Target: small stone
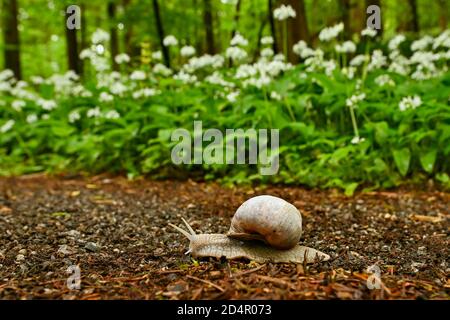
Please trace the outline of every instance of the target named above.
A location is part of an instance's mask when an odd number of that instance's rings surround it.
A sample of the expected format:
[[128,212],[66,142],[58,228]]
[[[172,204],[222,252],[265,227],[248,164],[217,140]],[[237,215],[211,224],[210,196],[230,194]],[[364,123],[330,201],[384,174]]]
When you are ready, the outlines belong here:
[[60,246],[57,252],[62,254],[65,255],[70,254],[71,252],[68,247],[67,245],[60,245]]
[[25,256],[22,254],[18,254],[16,257],[16,261],[24,261],[25,260]]
[[418,248],[418,255],[424,255],[426,252],[426,247],[424,246],[422,246]]
[[94,242],[87,242],[85,246],[85,250],[86,248],[87,250],[92,252],[96,252],[100,250],[100,247]]
[[79,231],[75,230],[71,230],[66,233],[67,235],[67,236],[71,237],[76,238],[80,237],[81,233]]
[[19,254],[22,255],[26,255],[27,254],[27,250],[25,249],[21,249],[20,251],[19,249]]

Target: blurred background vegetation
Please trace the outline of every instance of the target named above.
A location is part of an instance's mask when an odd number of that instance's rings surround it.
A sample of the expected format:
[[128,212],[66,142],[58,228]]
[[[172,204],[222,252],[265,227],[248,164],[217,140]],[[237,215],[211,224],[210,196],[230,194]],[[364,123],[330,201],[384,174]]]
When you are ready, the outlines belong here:
[[[135,64],[139,63],[140,52],[142,43],[148,43],[152,51],[165,50],[160,44],[164,36],[172,34],[183,44],[193,45],[199,54],[220,52],[227,48],[231,38],[237,30],[249,40],[249,52],[259,53],[259,39],[266,35],[274,35],[276,40],[274,47],[275,51],[279,51],[282,29],[278,22],[273,20],[272,10],[282,4],[289,4],[297,11],[297,17],[289,21],[289,41],[291,45],[302,39],[317,45],[317,36],[321,29],[341,21],[344,22],[346,35],[350,37],[365,28],[367,19],[366,8],[372,4],[379,5],[381,9],[383,29],[381,36],[387,39],[399,32],[416,36],[423,34],[436,34],[448,27],[449,21],[449,4],[447,0],[256,0],[122,0],[111,1],[97,0],[61,1],[45,0],[1,0],[2,19],[0,45],[0,68],[20,69],[22,78],[27,78],[32,75],[46,76],[76,68],[81,74],[83,70],[82,62],[78,59],[78,53],[89,44],[90,35],[98,28],[109,30],[111,38],[110,49],[113,57],[116,53],[125,52],[131,56]],[[82,11],[81,29],[74,33],[67,32],[65,25],[65,8],[71,4],[79,5]],[[70,68],[70,58],[75,61]],[[13,19],[16,11],[18,19]],[[294,55],[289,60],[297,59]],[[159,22],[162,28],[157,28]]]

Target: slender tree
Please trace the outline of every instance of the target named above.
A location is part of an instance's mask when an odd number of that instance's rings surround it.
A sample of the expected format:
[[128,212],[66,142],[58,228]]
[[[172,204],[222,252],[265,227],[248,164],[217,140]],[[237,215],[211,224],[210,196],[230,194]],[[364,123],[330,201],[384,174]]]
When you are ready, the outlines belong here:
[[304,0],[284,0],[283,3],[290,6],[294,9],[296,13],[296,17],[288,19],[288,56],[288,60],[293,63],[298,61],[299,57],[292,52],[292,46],[300,40],[309,41],[309,31],[307,21],[307,17],[306,13]]
[[236,4],[236,6],[234,18],[234,22],[233,29],[231,34],[231,38],[233,38],[235,35],[237,31],[240,17],[241,5],[241,0],[238,0]]
[[269,20],[272,37],[274,41],[273,42],[272,48],[275,53],[279,52],[278,51],[278,46],[276,33],[275,22],[273,14],[273,11],[274,9],[272,0],[268,0],[267,5],[268,3],[268,20]]
[[[81,18],[80,41],[80,49],[84,49],[88,47],[88,40],[86,22],[86,6],[83,2],[80,5],[81,13],[82,11]],[[84,75],[85,73],[86,66],[84,65],[83,60],[79,60],[80,75]]]
[[80,62],[78,49],[77,34],[77,28],[67,28],[67,20],[71,17],[72,13],[67,12],[67,7],[65,11],[66,12],[64,21],[64,25],[66,37],[66,47],[68,63],[68,69],[73,71],[78,74],[80,74]]
[[409,0],[407,1],[410,9],[410,19],[408,23],[408,31],[419,32],[419,21],[417,7],[417,1],[415,0]]
[[13,71],[16,78],[21,80],[22,76],[21,72],[20,51],[20,40],[18,26],[18,4],[16,0],[4,0],[3,3],[3,16],[2,14],[5,47],[4,52],[5,68]]
[[110,43],[111,61],[111,65],[113,70],[117,71],[119,66],[118,65],[115,61],[115,57],[118,53],[119,50],[118,45],[117,22],[116,24],[116,4],[113,2],[108,2],[107,9],[110,27]]
[[262,21],[258,30],[256,46],[253,56],[253,61],[255,61],[260,53],[261,49],[261,41],[265,26],[266,26],[268,20],[266,15],[263,16]]
[[440,10],[439,21],[439,25],[441,29],[443,31],[447,29],[448,25],[448,16],[449,12],[448,5],[448,0],[438,0],[439,10]]
[[203,20],[205,29],[206,41],[206,49],[207,53],[211,54],[215,54],[216,51],[215,42],[213,23],[212,7],[212,3],[211,0],[203,0]]
[[341,19],[341,20],[344,24],[344,32],[345,38],[349,38],[351,34],[351,24],[350,15],[351,5],[350,0],[339,0],[339,8]]
[[170,60],[169,51],[167,47],[166,46],[165,47],[163,42],[165,35],[161,18],[160,10],[158,0],[153,0],[153,6],[155,17],[156,26],[159,39],[161,48],[162,50],[164,61],[167,67],[170,67]]

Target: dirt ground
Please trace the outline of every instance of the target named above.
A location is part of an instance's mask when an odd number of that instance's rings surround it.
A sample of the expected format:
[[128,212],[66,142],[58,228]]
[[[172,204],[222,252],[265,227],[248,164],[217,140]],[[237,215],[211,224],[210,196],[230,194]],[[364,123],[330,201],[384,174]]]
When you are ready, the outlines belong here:
[[[0,178],[0,299],[308,299],[450,299],[449,234],[450,194],[426,186],[427,190],[404,188],[399,190],[359,194],[349,198],[333,190],[321,191],[301,188],[271,186],[257,189],[247,188],[227,189],[216,184],[174,181],[159,182],[144,180],[130,182],[123,178],[100,176],[88,178],[78,177],[48,177],[37,175],[14,178]],[[283,264],[258,264],[245,260],[231,261],[209,258],[196,260],[186,254],[189,241],[168,227],[169,222],[179,225],[184,216],[198,233],[226,233],[233,213],[244,200],[259,194],[269,194],[281,197],[292,203],[303,213],[303,244],[320,250],[332,256],[330,261],[307,265]],[[378,267],[381,273],[380,289],[368,289],[367,279],[376,284],[376,278],[366,269],[371,266],[374,272]],[[81,276],[81,289],[69,290],[67,283],[78,269]]]

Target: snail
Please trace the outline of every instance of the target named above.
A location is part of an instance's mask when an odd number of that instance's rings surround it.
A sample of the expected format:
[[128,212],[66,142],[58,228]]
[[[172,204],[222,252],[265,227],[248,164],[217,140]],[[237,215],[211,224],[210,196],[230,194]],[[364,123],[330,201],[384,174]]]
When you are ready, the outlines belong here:
[[195,257],[211,257],[232,259],[245,258],[262,263],[266,262],[285,263],[291,262],[296,263],[310,263],[316,261],[324,261],[329,260],[330,256],[315,249],[299,245],[299,241],[302,234],[302,216],[295,206],[280,198],[268,195],[263,195],[251,198],[243,203],[237,210],[232,219],[230,228],[227,234],[196,234],[186,220],[181,218],[189,231],[169,223],[169,225],[190,240],[189,249],[186,254],[190,253]]

